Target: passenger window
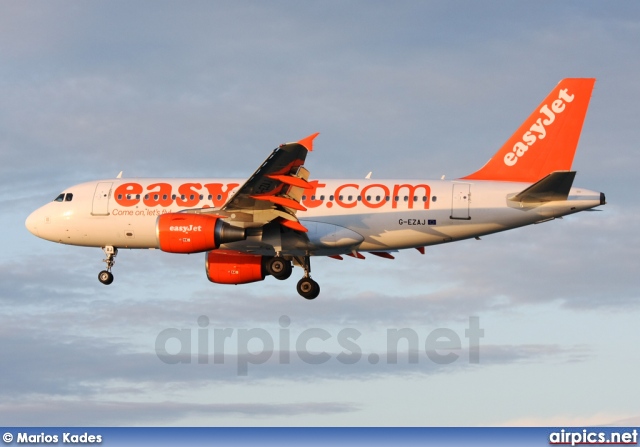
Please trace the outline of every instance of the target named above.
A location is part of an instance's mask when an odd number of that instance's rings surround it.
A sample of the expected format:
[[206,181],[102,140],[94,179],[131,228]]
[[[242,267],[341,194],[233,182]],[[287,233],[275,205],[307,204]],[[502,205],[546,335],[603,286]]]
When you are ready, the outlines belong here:
[[301,199],[303,201],[307,200],[306,199],[306,195],[303,195]]
[[54,199],[54,201],[59,202],[65,201],[64,200],[65,194],[63,193],[61,194]]
[[325,200],[325,196],[323,195],[321,195],[320,198],[321,201],[324,201]]
[[334,199],[334,195],[330,195],[329,197],[329,201],[333,201]]
[[73,194],[71,193],[67,193],[65,197],[65,201],[69,202],[72,201],[73,197]]
[[376,201],[379,202],[381,198],[380,196],[376,196]]
[[437,201],[437,197],[435,196],[433,196],[431,200],[432,202],[436,202]]

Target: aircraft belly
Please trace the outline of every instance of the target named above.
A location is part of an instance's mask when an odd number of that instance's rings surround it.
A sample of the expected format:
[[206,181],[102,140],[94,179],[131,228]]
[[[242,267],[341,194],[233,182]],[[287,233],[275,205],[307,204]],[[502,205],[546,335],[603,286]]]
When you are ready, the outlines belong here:
[[101,246],[114,246],[120,248],[157,248],[157,240],[155,234],[155,219],[143,218],[134,218],[128,219],[110,215],[112,216],[91,216],[74,222],[74,227],[62,228],[60,242],[71,245],[100,247]]
[[334,249],[342,249],[355,247],[361,243],[364,239],[362,235],[350,229],[337,225],[321,222],[303,221],[303,225],[308,229],[307,236],[310,248],[315,249],[327,248]]

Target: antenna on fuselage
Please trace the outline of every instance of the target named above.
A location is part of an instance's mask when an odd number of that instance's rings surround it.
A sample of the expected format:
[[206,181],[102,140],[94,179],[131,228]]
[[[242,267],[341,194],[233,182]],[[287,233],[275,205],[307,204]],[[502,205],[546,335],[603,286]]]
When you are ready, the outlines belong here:
[[115,177],[118,179],[122,178],[123,172],[124,171],[120,171],[120,173]]

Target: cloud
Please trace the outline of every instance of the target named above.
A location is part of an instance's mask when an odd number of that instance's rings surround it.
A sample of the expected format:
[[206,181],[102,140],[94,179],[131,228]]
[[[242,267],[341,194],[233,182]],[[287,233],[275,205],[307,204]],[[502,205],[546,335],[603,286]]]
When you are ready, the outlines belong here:
[[[373,351],[369,349],[371,334],[361,332],[354,328],[308,328],[303,331],[276,332],[261,328],[207,327],[203,333],[201,327],[168,329],[157,333],[153,344],[143,351],[127,339],[127,334],[104,336],[65,335],[50,327],[19,328],[7,325],[0,332],[3,342],[0,350],[3,374],[0,378],[1,394],[8,398],[37,401],[40,396],[95,396],[121,394],[133,395],[159,389],[208,387],[213,383],[243,384],[264,381],[304,381],[311,377],[316,381],[329,380],[356,380],[440,374],[515,363],[548,361],[561,362],[582,362],[590,357],[589,348],[549,344],[527,345],[494,345],[485,343],[482,335],[473,340],[450,329],[446,332],[400,329],[397,342],[394,334],[385,334],[386,341],[374,343]],[[201,345],[203,335],[208,344]],[[480,344],[471,346],[475,339]],[[407,330],[411,337],[405,340]]]
[[157,402],[107,401],[94,402],[64,399],[43,399],[39,401],[0,403],[0,415],[7,426],[129,426],[133,425],[154,426],[174,425],[188,418],[206,418],[211,425],[219,425],[227,418],[232,416],[254,421],[269,417],[284,417],[296,415],[316,416],[321,415],[338,415],[360,410],[357,406],[348,403],[328,402],[304,402],[263,404],[259,403],[211,403],[207,404],[172,402],[167,401]]

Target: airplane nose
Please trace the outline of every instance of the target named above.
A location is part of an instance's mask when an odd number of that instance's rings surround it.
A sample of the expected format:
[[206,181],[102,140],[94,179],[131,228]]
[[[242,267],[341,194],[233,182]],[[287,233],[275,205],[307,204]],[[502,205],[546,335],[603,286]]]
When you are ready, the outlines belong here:
[[37,210],[33,212],[26,218],[25,225],[29,232],[30,232],[36,236],[40,237],[38,231],[38,225],[42,223],[38,217],[38,212]]

